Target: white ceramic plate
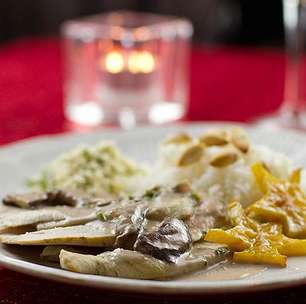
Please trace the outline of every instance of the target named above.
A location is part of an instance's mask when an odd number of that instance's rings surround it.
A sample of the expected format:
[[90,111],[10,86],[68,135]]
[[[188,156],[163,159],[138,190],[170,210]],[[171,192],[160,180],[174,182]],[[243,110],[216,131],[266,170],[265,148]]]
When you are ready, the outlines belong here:
[[[38,260],[32,260],[30,252],[24,253],[23,247],[14,247],[0,246],[0,264],[8,268],[28,274],[58,281],[121,291],[126,291],[162,294],[186,294],[249,291],[260,290],[297,285],[306,283],[306,257],[290,258],[288,267],[284,269],[275,269],[271,268],[252,276],[243,279],[214,281],[149,281],[115,278],[74,273],[41,264]],[[188,124],[169,127],[149,128],[141,128],[129,131],[102,130],[98,132],[87,134],[70,134],[59,136],[52,136],[40,137],[4,147],[0,151],[0,197],[9,192],[22,189],[26,178],[36,172],[42,165],[51,160],[60,153],[83,143],[91,144],[104,140],[114,140],[122,150],[130,156],[141,161],[152,161],[156,156],[157,146],[161,139],[168,133],[173,133],[181,129],[196,134],[201,132],[206,128],[217,125],[210,122],[210,124]],[[278,151],[282,151],[294,160],[299,165],[306,166],[306,135],[296,132],[267,130],[261,127],[247,127],[251,137],[255,143],[264,144]]]

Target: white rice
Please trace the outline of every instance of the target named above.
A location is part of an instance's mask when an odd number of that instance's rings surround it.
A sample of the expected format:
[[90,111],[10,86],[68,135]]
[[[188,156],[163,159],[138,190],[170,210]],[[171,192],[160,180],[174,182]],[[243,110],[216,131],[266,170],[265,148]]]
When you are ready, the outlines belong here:
[[257,162],[263,162],[277,178],[287,178],[294,167],[291,162],[284,154],[275,152],[264,146],[252,146],[246,154],[240,153],[240,158],[235,163],[224,168],[216,168],[209,165],[209,158],[222,148],[215,146],[206,149],[201,160],[190,166],[180,167],[176,165],[178,159],[188,144],[167,144],[161,146],[158,159],[149,172],[143,166],[131,161],[121,154],[113,144],[107,143],[102,143],[95,146],[77,148],[60,156],[47,167],[33,184],[43,190],[50,188],[61,188],[75,190],[80,190],[94,196],[111,194],[118,195],[127,195],[136,193],[141,193],[151,186],[162,185],[173,186],[182,182],[188,182],[192,185],[193,189],[205,198],[222,204],[226,204],[234,199],[238,200],[245,206],[259,199],[261,194],[256,184],[250,167]]
[[183,151],[181,146],[178,150],[176,145],[161,146],[159,158],[148,181],[147,187],[156,184],[174,185],[178,183],[187,181],[192,184],[193,189],[206,198],[225,204],[234,199],[238,200],[245,206],[260,198],[260,192],[255,182],[251,169],[252,164],[263,161],[266,165],[276,177],[287,178],[292,170],[293,166],[290,160],[284,155],[273,151],[266,147],[260,146],[253,146],[247,154],[241,154],[241,158],[235,163],[224,168],[216,168],[209,165],[208,160],[210,155],[215,153],[221,148],[217,147],[207,148],[202,160],[191,166],[187,167],[178,167],[174,164],[178,156]]

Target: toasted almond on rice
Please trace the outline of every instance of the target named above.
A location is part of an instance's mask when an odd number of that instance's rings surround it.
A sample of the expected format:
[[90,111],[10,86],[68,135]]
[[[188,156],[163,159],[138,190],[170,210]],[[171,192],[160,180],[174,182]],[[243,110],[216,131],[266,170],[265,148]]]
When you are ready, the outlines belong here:
[[228,135],[226,131],[221,129],[213,129],[209,130],[200,136],[199,139],[200,142],[205,143],[206,146],[222,146],[228,144]]
[[185,133],[181,133],[174,135],[168,138],[164,143],[165,144],[184,144],[192,141],[192,137],[189,134]]
[[231,131],[231,141],[234,146],[242,152],[245,153],[247,153],[249,149],[250,143],[249,145],[249,140],[247,134],[243,129],[239,128],[233,128]]
[[200,144],[195,144],[190,146],[189,146],[182,154],[177,161],[177,166],[182,167],[191,165],[201,160],[204,150],[204,146]]
[[238,160],[239,157],[237,151],[236,152],[234,148],[227,148],[223,149],[214,155],[210,161],[210,165],[214,167],[220,168],[228,166],[234,163]]

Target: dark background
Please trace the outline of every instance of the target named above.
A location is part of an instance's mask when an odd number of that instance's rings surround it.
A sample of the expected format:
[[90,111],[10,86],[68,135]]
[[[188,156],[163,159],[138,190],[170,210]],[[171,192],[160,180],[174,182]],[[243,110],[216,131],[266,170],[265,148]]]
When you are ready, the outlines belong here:
[[0,0],[0,42],[8,41],[23,36],[51,35],[58,34],[60,24],[65,20],[80,16],[118,9],[125,9],[183,16],[192,20],[195,28],[194,40],[198,42],[274,46],[283,46],[282,1],[278,0]]

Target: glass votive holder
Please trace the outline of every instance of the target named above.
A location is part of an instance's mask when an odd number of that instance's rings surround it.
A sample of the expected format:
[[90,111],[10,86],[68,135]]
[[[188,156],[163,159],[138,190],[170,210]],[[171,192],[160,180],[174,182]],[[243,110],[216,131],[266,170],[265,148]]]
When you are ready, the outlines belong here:
[[190,40],[193,31],[191,23],[185,19],[174,17],[124,11],[110,13],[92,16],[77,20],[67,21],[62,28],[64,40],[65,62],[64,92],[65,98],[65,114],[70,121],[83,125],[92,126],[103,124],[118,124],[125,128],[133,127],[138,122],[164,123],[180,119],[184,116],[186,109],[189,92],[189,54]]

